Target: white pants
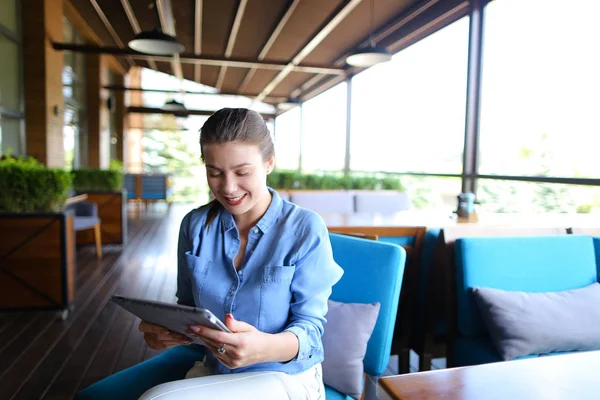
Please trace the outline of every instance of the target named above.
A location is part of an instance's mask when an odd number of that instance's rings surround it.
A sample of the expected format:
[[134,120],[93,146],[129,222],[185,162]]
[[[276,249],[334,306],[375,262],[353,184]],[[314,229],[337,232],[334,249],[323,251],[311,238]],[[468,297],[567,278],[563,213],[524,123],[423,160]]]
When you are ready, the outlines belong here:
[[171,382],[159,385],[147,391],[141,396],[139,400],[205,400],[212,399],[227,400],[231,399],[306,400],[325,400],[325,392],[322,380],[322,374],[321,365],[319,364],[304,372],[296,375],[291,375],[280,372],[269,371],[207,376],[198,377]]

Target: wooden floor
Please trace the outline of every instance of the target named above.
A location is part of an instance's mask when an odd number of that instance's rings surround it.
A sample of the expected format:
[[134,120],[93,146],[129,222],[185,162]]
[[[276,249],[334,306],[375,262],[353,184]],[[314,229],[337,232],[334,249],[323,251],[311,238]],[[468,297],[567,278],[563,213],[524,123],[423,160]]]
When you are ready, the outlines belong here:
[[[93,245],[77,249],[77,288],[74,309],[67,320],[63,321],[59,312],[0,312],[0,400],[71,399],[77,391],[107,376],[158,354],[147,347],[137,328],[139,320],[108,300],[113,293],[170,302],[175,302],[176,278],[176,249],[180,220],[193,207],[188,205],[174,205],[169,208],[161,204],[154,204],[141,213],[131,207],[128,222],[128,242],[126,246],[103,246],[104,259],[97,262]],[[397,369],[397,356],[392,358],[385,375],[394,374]],[[411,358],[411,371],[415,370],[419,360]]]
[[154,351],[148,348],[137,328],[138,320],[108,300],[113,293],[171,302],[175,301],[176,279],[176,248],[179,224],[185,214],[192,206],[172,206],[169,210],[165,205],[157,204],[140,213],[131,208],[128,224],[129,236],[127,246],[104,246],[104,259],[97,262],[93,245],[77,249],[77,287],[74,308],[67,320],[63,321],[59,313],[54,311],[0,312],[0,399],[71,399],[77,391],[115,372],[131,366],[155,355]]

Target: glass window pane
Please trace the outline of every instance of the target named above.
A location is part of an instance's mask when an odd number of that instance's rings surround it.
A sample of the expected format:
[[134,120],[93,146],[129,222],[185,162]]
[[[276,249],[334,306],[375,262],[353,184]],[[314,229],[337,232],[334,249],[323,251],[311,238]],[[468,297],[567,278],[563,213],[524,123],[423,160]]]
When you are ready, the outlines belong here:
[[352,170],[371,171],[447,173],[460,173],[462,169],[462,156],[464,132],[468,38],[469,18],[463,18],[396,54],[391,62],[375,66],[355,76],[352,81],[351,150],[350,164]]
[[0,3],[0,24],[1,24],[12,32],[18,35],[18,31],[17,27],[18,25],[17,12],[17,0],[2,0]]
[[[529,176],[536,175],[570,177],[599,177],[598,149],[600,145],[600,73],[600,54],[597,50],[600,27],[596,20],[600,12],[600,1],[576,0],[567,3],[556,0],[503,0],[491,2],[486,8],[482,93],[480,153],[480,173]],[[532,20],[536,26],[532,30]]]
[[344,169],[346,136],[347,84],[343,82],[321,94],[303,103],[302,120],[302,172],[323,171],[340,171]]
[[0,35],[0,105],[14,111],[21,112],[21,88],[20,57],[19,48],[17,44],[7,39],[4,35]]
[[22,120],[3,117],[0,117],[0,149],[2,154],[9,152],[13,155],[20,155],[24,154],[21,138],[22,124]]
[[275,124],[275,140],[276,168],[286,170],[297,170],[299,165],[300,146],[301,108],[296,107],[276,117]]
[[457,207],[457,196],[461,191],[461,179],[450,177],[405,176],[401,176],[401,181],[405,191],[409,194],[411,203],[411,208],[421,210],[435,211],[436,215],[439,213],[441,215],[450,216]]
[[545,183],[482,179],[478,183],[477,197],[480,203],[479,207],[483,212],[516,213],[592,213],[598,215],[600,212],[600,188],[592,186],[570,185]]

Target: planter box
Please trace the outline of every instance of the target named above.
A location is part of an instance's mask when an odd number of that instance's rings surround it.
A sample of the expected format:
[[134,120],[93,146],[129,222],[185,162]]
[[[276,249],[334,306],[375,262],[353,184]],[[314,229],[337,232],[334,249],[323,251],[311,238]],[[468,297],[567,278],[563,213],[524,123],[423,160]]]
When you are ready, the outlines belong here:
[[0,215],[0,309],[69,309],[75,297],[75,266],[73,216],[62,213],[9,213]]
[[[126,244],[127,236],[127,211],[126,190],[119,192],[85,192],[88,196],[86,201],[97,203],[98,209],[98,215],[101,221],[101,228],[102,244]],[[95,244],[94,239],[93,230],[86,230],[76,232],[77,244]]]

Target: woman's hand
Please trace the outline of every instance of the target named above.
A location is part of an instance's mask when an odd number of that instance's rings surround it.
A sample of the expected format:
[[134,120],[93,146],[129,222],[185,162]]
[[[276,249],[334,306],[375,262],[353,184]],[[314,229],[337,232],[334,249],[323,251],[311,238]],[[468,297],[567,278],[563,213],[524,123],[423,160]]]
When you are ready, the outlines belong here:
[[156,325],[141,321],[139,325],[139,330],[144,333],[144,339],[150,348],[156,350],[161,350],[180,345],[189,345],[193,341],[185,336],[178,333],[172,332],[161,326]]
[[[233,369],[268,361],[274,361],[268,359],[269,340],[274,336],[260,331],[251,325],[241,321],[235,320],[232,314],[227,314],[225,318],[225,325],[234,333],[229,333],[197,325],[190,326],[190,332],[204,341],[206,345],[220,362],[229,368]],[[224,349],[224,352],[219,352],[219,349]]]

